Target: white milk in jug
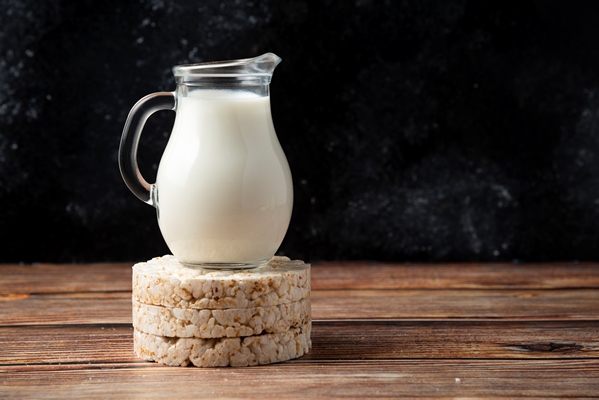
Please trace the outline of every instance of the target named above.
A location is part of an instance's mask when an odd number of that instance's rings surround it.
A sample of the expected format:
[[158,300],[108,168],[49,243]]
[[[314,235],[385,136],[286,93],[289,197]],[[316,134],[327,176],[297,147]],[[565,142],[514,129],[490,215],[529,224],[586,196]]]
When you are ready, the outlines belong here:
[[290,170],[275,133],[272,122],[269,96],[261,97],[252,93],[220,90],[195,90],[186,95],[179,95],[177,99],[177,113],[173,130],[158,169],[155,194],[160,229],[170,249],[180,262],[194,265],[207,263],[258,264],[271,258],[282,242],[290,221],[293,200],[292,183]]

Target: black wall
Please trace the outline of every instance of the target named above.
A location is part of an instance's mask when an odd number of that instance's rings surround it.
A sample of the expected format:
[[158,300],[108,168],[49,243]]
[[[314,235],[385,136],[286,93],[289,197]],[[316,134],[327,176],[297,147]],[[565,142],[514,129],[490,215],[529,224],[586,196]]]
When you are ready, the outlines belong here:
[[[292,224],[279,253],[312,261],[324,259],[360,259],[410,261],[493,260],[599,260],[599,23],[599,1],[350,1],[185,1],[135,0],[22,1],[0,0],[0,262],[140,260],[168,253],[158,229],[154,209],[137,200],[122,183],[117,164],[117,151],[125,117],[136,100],[151,92],[175,89],[170,67],[176,64],[248,57],[271,51],[283,58],[271,85],[273,120],[294,175],[295,205]],[[166,111],[150,118],[139,150],[142,173],[152,182],[175,115]]]

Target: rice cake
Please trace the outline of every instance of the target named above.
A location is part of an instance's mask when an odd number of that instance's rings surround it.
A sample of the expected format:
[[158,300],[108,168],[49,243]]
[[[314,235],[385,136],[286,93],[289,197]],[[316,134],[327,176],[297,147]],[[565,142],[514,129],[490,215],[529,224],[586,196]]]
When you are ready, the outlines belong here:
[[234,309],[275,306],[299,301],[310,297],[310,264],[306,264],[302,261],[293,261],[285,257],[275,257],[265,265],[249,270],[211,270],[195,267],[183,266],[172,254],[133,265],[133,300],[143,304],[156,305],[186,309]]
[[284,332],[290,329],[302,326],[311,320],[311,309],[310,298],[295,302],[273,306],[236,309],[188,309],[149,305],[133,301],[133,327],[142,332],[161,336],[185,338],[189,337],[206,338],[237,337],[258,335],[263,333]]
[[134,349],[138,357],[148,361],[153,361],[171,366],[186,366],[190,363],[198,367],[218,367],[231,366],[235,367],[261,365],[290,360],[301,356],[307,353],[311,347],[310,335],[311,331],[311,321],[300,327],[283,332],[265,334],[240,338],[214,338],[210,339],[194,338],[172,338],[145,333],[134,329]]

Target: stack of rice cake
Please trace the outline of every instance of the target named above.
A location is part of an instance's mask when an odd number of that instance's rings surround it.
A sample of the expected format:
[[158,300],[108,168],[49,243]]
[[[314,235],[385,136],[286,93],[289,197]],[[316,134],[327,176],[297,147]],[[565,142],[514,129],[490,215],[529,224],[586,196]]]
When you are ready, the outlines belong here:
[[304,355],[311,347],[310,265],[299,261],[292,261],[285,257],[275,257],[266,265],[250,270],[211,270],[182,266],[174,256],[163,256],[133,266],[133,306],[134,350],[140,358],[173,366],[185,366],[191,363],[197,367],[240,366],[260,365],[289,360]]

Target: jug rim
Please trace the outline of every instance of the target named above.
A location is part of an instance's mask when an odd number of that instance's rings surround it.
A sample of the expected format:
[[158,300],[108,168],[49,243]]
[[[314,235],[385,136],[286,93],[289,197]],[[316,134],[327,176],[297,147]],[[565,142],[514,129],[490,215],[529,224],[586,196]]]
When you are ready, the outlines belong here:
[[264,84],[269,83],[274,70],[282,59],[273,53],[269,52],[256,57],[221,61],[214,61],[191,64],[184,64],[173,67],[173,73],[178,83],[186,84],[196,82],[203,78],[233,78],[247,81],[257,78]]

